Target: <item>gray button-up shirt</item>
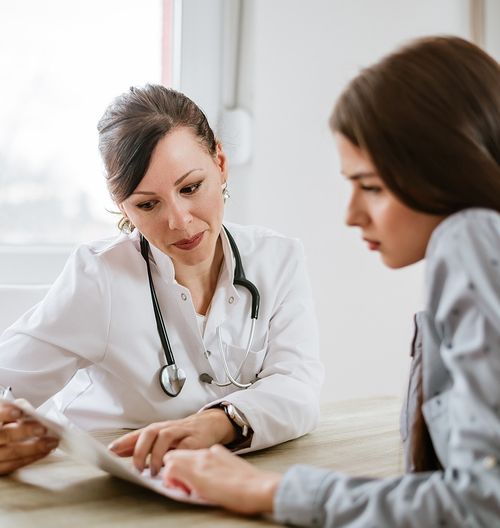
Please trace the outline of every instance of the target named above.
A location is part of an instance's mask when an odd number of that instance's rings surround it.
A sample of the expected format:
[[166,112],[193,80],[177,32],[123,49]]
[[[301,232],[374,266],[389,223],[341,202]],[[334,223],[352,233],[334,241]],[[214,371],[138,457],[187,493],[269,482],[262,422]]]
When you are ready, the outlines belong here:
[[407,399],[402,415],[402,434],[406,452],[410,450],[409,431],[415,409],[416,384],[420,371],[422,375],[424,403],[422,409],[437,454],[444,470],[424,473],[409,473],[401,477],[385,479],[356,478],[330,471],[301,465],[293,466],[284,476],[275,497],[275,519],[279,522],[301,526],[319,526],[361,528],[420,527],[500,527],[500,214],[487,209],[469,209],[450,216],[435,229],[427,249],[426,287],[427,295],[426,310],[416,315],[417,332],[413,350],[413,363]]

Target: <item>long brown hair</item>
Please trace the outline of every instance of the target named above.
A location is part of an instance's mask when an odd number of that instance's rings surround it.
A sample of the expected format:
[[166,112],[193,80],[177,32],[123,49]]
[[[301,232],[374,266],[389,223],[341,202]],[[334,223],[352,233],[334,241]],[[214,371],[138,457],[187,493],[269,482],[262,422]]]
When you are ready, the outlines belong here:
[[[475,45],[457,37],[430,37],[415,41],[367,68],[351,81],[338,100],[330,120],[331,128],[345,136],[349,141],[369,154],[380,177],[395,196],[408,207],[421,212],[438,215],[448,215],[469,207],[483,207],[500,211],[500,67],[496,61]],[[423,398],[421,379],[419,409],[412,430],[412,455],[416,471],[435,469],[439,466],[421,410]]]

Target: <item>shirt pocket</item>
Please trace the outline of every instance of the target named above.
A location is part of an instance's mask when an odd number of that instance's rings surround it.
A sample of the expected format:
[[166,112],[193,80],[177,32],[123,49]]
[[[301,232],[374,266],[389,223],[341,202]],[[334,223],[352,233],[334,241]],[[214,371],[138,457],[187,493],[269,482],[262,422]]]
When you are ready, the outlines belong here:
[[[245,360],[246,348],[224,344],[225,355],[230,375],[240,383],[253,383],[262,369],[267,350],[267,345],[259,350],[250,350]],[[238,378],[236,375],[241,365],[241,369]]]

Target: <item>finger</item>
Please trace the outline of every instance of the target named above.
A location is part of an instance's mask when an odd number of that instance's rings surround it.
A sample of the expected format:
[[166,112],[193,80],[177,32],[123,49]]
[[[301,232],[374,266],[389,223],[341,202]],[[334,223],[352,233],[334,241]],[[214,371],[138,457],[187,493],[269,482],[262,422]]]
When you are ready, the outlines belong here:
[[21,458],[16,460],[12,460],[7,462],[0,462],[0,475],[6,475],[18,469],[34,462],[46,456],[46,452],[42,454],[34,455],[35,456]]
[[200,449],[201,447],[205,447],[205,445],[200,447],[199,442],[198,442],[191,436],[187,436],[177,443],[176,448],[176,449],[183,450],[189,450]]
[[170,450],[178,447],[178,445],[185,437],[186,432],[179,428],[173,427],[171,428],[165,428],[159,431],[158,435],[151,450],[150,463],[150,467],[151,475],[154,476],[159,472],[163,464],[163,458],[166,452]]
[[120,456],[130,456],[133,454],[136,443],[143,429],[138,429],[140,430],[133,431],[124,435],[118,439],[113,441],[112,443],[108,445],[108,449]]
[[166,487],[180,489],[189,495],[193,492],[192,491],[187,485],[182,482],[178,480],[169,478],[165,478],[163,482]]
[[133,461],[134,465],[138,470],[142,472],[146,465],[146,460],[148,456],[152,449],[157,437],[157,430],[150,427],[148,427],[141,430],[133,451]]
[[24,421],[22,422],[13,422],[0,427],[0,446],[34,437],[42,437],[47,433],[47,429],[36,421]]
[[164,483],[168,486],[170,482],[175,482],[180,483],[186,487],[197,491],[195,484],[195,468],[201,458],[205,457],[208,451],[207,449],[193,451],[176,449],[168,452],[164,457],[164,472],[163,477]]
[[54,438],[45,437],[40,439],[32,439],[21,442],[14,442],[0,447],[0,462],[6,462],[19,459],[48,453],[58,445],[59,441]]
[[23,414],[21,410],[14,406],[7,403],[2,402],[0,405],[0,422],[7,422],[15,420],[21,418]]

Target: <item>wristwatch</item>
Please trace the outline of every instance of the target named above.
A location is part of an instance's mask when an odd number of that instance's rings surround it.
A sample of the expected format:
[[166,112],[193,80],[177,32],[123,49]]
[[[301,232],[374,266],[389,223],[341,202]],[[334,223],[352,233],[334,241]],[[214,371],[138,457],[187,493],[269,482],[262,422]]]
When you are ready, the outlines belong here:
[[226,445],[229,449],[240,449],[249,446],[253,435],[253,431],[245,418],[236,408],[232,403],[226,402],[220,402],[219,407],[224,411],[234,428],[236,433],[236,437],[234,441]]

